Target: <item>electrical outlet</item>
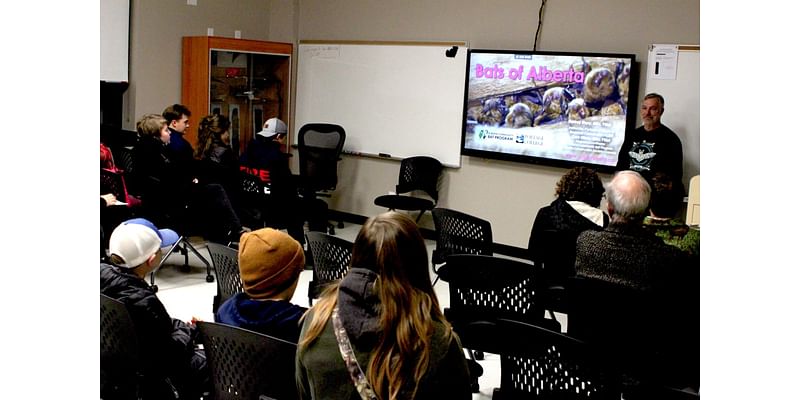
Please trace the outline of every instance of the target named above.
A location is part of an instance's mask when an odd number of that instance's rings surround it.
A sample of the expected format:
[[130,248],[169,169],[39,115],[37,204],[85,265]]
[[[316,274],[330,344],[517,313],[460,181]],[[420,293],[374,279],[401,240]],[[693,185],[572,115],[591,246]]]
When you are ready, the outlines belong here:
[[241,31],[239,30],[235,30],[234,35],[235,38],[237,39],[241,39]]
[[187,0],[187,5],[196,6],[197,6],[197,0]]
[[207,36],[214,36],[214,28],[210,27],[208,28],[207,29]]

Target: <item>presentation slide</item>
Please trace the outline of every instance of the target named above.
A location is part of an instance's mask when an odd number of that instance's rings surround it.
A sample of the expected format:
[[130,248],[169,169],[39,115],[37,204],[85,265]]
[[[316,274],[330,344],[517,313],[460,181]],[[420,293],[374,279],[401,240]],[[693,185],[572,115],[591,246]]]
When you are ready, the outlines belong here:
[[466,99],[463,146],[465,154],[475,151],[486,157],[486,152],[494,153],[500,158],[509,155],[604,166],[614,166],[625,135],[627,118],[630,71],[633,56],[601,56],[584,54],[503,52],[476,50],[470,53]]

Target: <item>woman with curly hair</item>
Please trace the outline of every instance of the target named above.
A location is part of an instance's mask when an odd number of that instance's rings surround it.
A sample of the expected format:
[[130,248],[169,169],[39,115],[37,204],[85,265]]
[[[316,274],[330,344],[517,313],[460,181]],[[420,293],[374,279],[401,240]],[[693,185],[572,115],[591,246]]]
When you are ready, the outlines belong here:
[[219,184],[224,188],[229,199],[235,209],[240,213],[240,198],[241,182],[239,168],[239,159],[236,151],[229,146],[231,141],[229,130],[231,124],[229,118],[223,115],[213,114],[202,118],[198,127],[198,144],[194,153],[195,159],[199,160],[198,165],[198,179],[205,184]]
[[609,216],[598,208],[604,192],[603,184],[595,170],[585,167],[573,167],[557,183],[555,194],[557,198],[548,206],[542,207],[538,212],[532,227],[528,246],[529,256],[535,263],[543,265],[545,276],[550,286],[563,285],[566,278],[575,274],[575,244],[578,235],[586,229],[601,230],[609,224]]
[[403,214],[391,212],[369,218],[356,237],[349,273],[337,284],[331,285],[305,315],[296,358],[296,375],[299,393],[303,399],[423,399],[434,398],[471,399],[468,366],[458,338],[445,318],[432,287],[428,269],[428,256],[424,241],[415,223]]
[[214,114],[202,117],[198,129],[198,145],[194,154],[195,158],[201,161],[201,179],[208,183],[218,183],[223,185],[230,195],[232,190],[238,191],[238,185],[233,184],[238,181],[238,157],[230,146],[230,121],[225,115]]

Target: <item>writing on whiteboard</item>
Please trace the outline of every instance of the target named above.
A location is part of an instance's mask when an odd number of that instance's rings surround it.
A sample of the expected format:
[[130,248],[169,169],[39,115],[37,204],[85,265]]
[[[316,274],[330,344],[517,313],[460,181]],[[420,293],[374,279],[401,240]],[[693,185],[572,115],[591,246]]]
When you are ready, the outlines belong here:
[[338,58],[340,54],[340,46],[334,45],[320,45],[318,46],[303,47],[302,50],[304,54],[313,58]]

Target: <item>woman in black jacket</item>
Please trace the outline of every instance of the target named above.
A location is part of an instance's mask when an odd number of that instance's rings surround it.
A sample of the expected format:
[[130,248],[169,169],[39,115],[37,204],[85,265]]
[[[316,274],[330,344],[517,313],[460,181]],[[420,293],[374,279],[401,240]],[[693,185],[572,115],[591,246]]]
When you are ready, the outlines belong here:
[[564,174],[557,184],[555,193],[557,197],[550,205],[543,207],[539,210],[532,226],[528,247],[530,259],[536,263],[544,265],[544,273],[549,285],[563,285],[567,277],[575,275],[575,246],[578,234],[586,230],[601,230],[609,224],[609,216],[598,208],[605,190],[599,177],[593,169],[582,167],[575,167]]

